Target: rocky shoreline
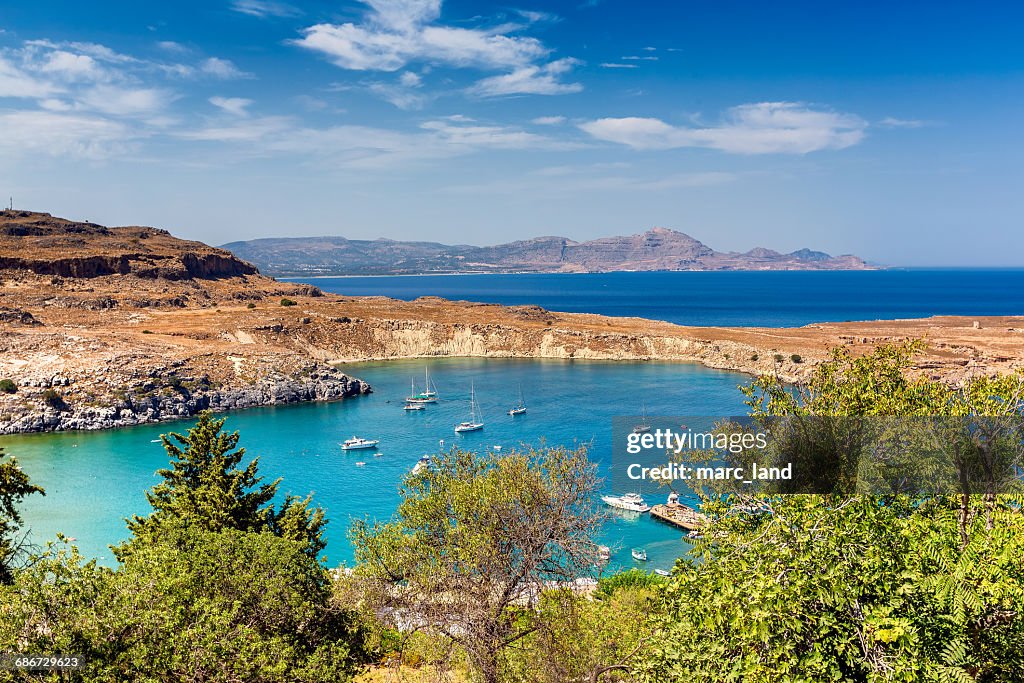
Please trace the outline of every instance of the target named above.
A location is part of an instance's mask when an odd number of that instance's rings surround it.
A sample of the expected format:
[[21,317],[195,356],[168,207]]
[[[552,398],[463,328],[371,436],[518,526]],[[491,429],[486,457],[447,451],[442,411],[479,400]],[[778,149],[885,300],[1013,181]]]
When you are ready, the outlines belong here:
[[[175,374],[172,381],[147,381],[134,387],[106,405],[66,398],[75,382],[67,377],[58,376],[24,385],[19,391],[37,400],[21,401],[22,410],[6,406],[0,414],[0,434],[80,430],[101,430],[187,418],[205,410],[218,412],[264,406],[316,401],[334,401],[372,392],[370,385],[363,381],[349,376],[327,365],[319,364],[306,368],[302,376],[269,375],[247,386],[231,387],[215,387],[205,378],[182,378]],[[61,397],[48,402],[46,397],[55,395]]]

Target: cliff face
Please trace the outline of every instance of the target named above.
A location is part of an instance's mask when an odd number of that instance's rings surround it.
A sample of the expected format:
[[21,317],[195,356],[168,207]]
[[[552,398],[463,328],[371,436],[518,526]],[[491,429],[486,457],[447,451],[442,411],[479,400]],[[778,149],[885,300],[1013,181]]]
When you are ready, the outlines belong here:
[[223,246],[274,274],[400,274],[454,272],[586,272],[680,270],[813,269],[867,269],[869,265],[857,256],[833,257],[823,252],[802,249],[786,254],[759,247],[742,254],[718,252],[685,233],[657,227],[641,234],[603,238],[577,243],[564,237],[549,236],[486,247],[386,240],[348,240],[338,237],[282,238],[234,242]]
[[0,216],[0,270],[17,271],[70,278],[92,278],[115,275],[133,275],[140,278],[176,280],[228,278],[259,274],[255,266],[239,259],[229,252],[200,243],[176,239],[166,231],[145,227],[109,228],[90,223],[74,222],[41,213],[22,211],[1,211]]

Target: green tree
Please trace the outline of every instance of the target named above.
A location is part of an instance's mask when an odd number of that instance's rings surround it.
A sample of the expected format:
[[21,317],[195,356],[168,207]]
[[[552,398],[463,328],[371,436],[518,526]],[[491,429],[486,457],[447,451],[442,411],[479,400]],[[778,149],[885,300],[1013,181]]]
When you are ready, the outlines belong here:
[[8,457],[0,447],[0,584],[10,584],[13,580],[13,568],[25,544],[25,537],[20,533],[23,521],[18,507],[25,497],[35,493],[45,495],[42,488],[33,484],[14,458],[4,459]]
[[596,481],[594,468],[582,450],[551,449],[519,453],[479,455],[457,450],[434,458],[430,467],[406,479],[401,489],[402,501],[392,523],[356,522],[351,533],[356,553],[356,576],[368,602],[397,627],[427,629],[462,649],[484,682],[498,681],[502,652],[541,627],[537,619],[523,617],[524,611],[536,606],[550,581],[569,581],[591,572],[598,553],[593,538],[601,519],[592,504]]
[[[127,522],[135,538],[153,536],[166,526],[183,526],[215,531],[230,529],[256,532],[267,530],[289,539],[303,542],[310,556],[315,557],[326,547],[321,534],[326,520],[321,508],[309,508],[310,499],[288,496],[279,510],[271,502],[277,493],[281,478],[266,484],[258,474],[258,457],[242,465],[246,449],[237,447],[239,432],[223,432],[225,418],[215,419],[210,411],[204,411],[186,435],[175,433],[160,436],[171,461],[171,467],[157,472],[164,479],[146,494],[154,512],[146,517],[135,516]],[[130,547],[131,541],[115,549],[120,560]]]
[[[663,596],[664,607],[656,637],[634,668],[639,680],[662,683],[681,681],[972,681],[990,683],[1021,680],[1024,669],[1024,562],[1024,499],[1018,493],[985,495],[743,495],[734,493],[707,495],[703,506],[710,519],[693,561],[681,561]],[[991,416],[1021,417],[1024,375],[974,379],[958,387],[912,375],[911,362],[921,343],[885,345],[859,358],[840,348],[801,387],[786,387],[775,377],[762,377],[744,389],[754,417],[842,416],[858,427],[870,416],[965,417],[967,422],[942,422],[955,435],[960,453],[986,450],[985,436],[958,426],[984,424]]]

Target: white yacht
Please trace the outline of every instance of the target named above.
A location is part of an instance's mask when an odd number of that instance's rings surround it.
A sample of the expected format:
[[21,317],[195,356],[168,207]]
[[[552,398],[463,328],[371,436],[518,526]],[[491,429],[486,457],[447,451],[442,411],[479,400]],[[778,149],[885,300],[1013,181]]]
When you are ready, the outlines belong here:
[[649,512],[650,507],[639,493],[627,493],[620,496],[607,495],[600,497],[604,503],[612,507],[623,510],[641,513]]
[[483,429],[484,425],[478,414],[478,410],[475,398],[475,389],[471,383],[470,410],[470,416],[468,421],[464,421],[455,426],[454,430],[457,433],[476,431]]
[[361,438],[362,437],[353,436],[353,437],[344,441],[341,446],[342,450],[355,450],[376,448],[379,443],[379,440],[373,440]]
[[520,385],[519,394],[519,400],[517,404],[512,408],[508,410],[508,415],[513,416],[521,415],[526,413],[527,409],[523,397],[522,388]]
[[643,409],[643,415],[641,423],[637,425],[633,428],[633,432],[638,434],[647,433],[651,431],[651,426],[649,421],[647,418],[646,407],[644,404]]
[[421,411],[425,409],[425,406],[421,403],[407,403],[403,406],[403,410],[408,411]]
[[631,552],[633,559],[639,561],[647,561],[648,559],[647,554],[645,549],[639,548],[634,548]]
[[424,404],[437,402],[437,392],[432,387],[429,377],[428,371],[425,367],[425,387],[423,391],[419,392],[415,392],[414,381],[411,389],[410,396],[406,398],[406,402],[410,404]]

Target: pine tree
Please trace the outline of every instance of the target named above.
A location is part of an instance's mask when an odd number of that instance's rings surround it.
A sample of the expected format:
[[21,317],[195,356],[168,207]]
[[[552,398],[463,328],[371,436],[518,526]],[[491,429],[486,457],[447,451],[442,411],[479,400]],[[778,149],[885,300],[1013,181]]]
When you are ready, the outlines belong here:
[[[310,500],[288,495],[279,512],[271,502],[277,493],[281,478],[266,484],[258,474],[258,457],[243,465],[246,449],[238,448],[239,434],[223,432],[225,418],[215,419],[210,411],[204,411],[187,434],[171,433],[160,437],[171,460],[171,467],[157,471],[163,480],[146,494],[154,512],[146,517],[135,516],[126,522],[135,539],[153,538],[166,526],[197,528],[216,532],[230,529],[248,532],[270,531],[281,537],[304,542],[310,555],[314,557],[325,547],[321,534],[326,521],[322,509],[309,507]],[[121,559],[131,542],[114,549]]]

